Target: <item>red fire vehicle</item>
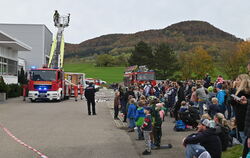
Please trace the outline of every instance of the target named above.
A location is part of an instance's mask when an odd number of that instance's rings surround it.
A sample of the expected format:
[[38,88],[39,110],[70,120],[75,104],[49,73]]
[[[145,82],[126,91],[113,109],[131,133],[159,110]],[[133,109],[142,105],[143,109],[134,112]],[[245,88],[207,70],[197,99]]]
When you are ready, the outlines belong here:
[[28,84],[29,96],[28,96],[31,101],[42,100],[46,99],[49,100],[61,100],[70,96],[69,90],[70,86],[65,83],[64,76],[64,72],[60,69],[41,68],[39,69],[31,69],[30,74],[30,79]]
[[153,86],[156,85],[155,72],[153,70],[149,70],[144,66],[132,66],[127,68],[124,74],[124,85],[127,86],[133,85],[136,84],[145,84],[146,82],[150,82]]
[[63,32],[65,27],[69,26],[69,15],[66,16],[60,16],[55,20],[54,18],[55,25],[58,29],[55,40],[53,42],[51,48],[50,56],[49,60],[48,67],[40,68],[36,69],[36,68],[31,69],[29,73],[29,77],[30,77],[28,85],[28,97],[31,101],[42,100],[60,100],[69,97],[71,93],[71,86],[73,85],[75,89],[78,86],[74,84],[65,79],[65,75],[63,70],[64,48],[64,43]]

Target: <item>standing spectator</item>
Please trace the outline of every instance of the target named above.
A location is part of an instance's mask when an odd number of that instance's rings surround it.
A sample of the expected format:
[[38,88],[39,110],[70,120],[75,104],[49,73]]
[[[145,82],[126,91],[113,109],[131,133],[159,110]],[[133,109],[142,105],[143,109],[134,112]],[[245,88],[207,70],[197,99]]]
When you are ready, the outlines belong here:
[[215,130],[214,128],[211,128],[211,124],[209,120],[207,119],[203,119],[205,120],[201,120],[200,124],[198,126],[198,132],[190,135],[184,139],[183,144],[186,148],[186,158],[192,158],[195,156],[196,158],[206,156],[206,158],[208,158],[211,154],[211,158],[221,158],[221,144],[218,136],[216,135]]
[[85,97],[87,100],[88,111],[88,115],[91,115],[91,103],[92,105],[92,114],[95,115],[96,115],[95,102],[95,94],[96,90],[93,83],[89,83],[89,85],[85,90],[85,94],[84,92]]
[[151,107],[144,107],[144,112],[146,116],[145,116],[143,125],[141,127],[143,131],[144,138],[146,146],[146,148],[144,152],[141,154],[146,155],[150,155],[151,153],[151,143],[150,134],[152,131],[152,118],[150,112],[151,114]]
[[123,122],[126,122],[128,109],[128,104],[130,103],[128,103],[130,99],[129,97],[132,96],[134,99],[135,97],[135,95],[133,91],[133,87],[129,87],[129,89],[125,92],[124,96],[125,104],[126,105],[123,109],[124,118]]
[[151,85],[148,83],[147,82],[144,88],[144,95],[147,97],[151,96],[150,95]]
[[117,119],[118,120],[119,107],[121,106],[120,99],[120,92],[118,91],[117,90],[115,94],[114,105],[114,119]]
[[222,84],[224,81],[223,77],[220,75],[217,77],[216,83],[217,81],[217,84]]
[[143,134],[140,127],[141,127],[144,121],[145,115],[143,106],[144,108],[145,104],[145,101],[142,100],[138,102],[138,109],[137,107],[135,118],[137,130],[138,136],[138,138],[136,139],[141,140],[143,139]]
[[176,121],[179,120],[178,113],[179,110],[181,106],[181,102],[184,101],[185,101],[184,88],[182,82],[178,81],[177,84],[177,100],[174,111],[174,116]]
[[200,114],[201,115],[203,115],[204,111],[203,106],[206,104],[207,100],[207,95],[203,86],[199,83],[197,83],[197,87],[196,94],[198,98],[198,103]]
[[172,108],[174,105],[176,101],[176,91],[177,91],[175,87],[174,88],[173,84],[170,84],[170,86],[166,92],[165,97],[167,98],[168,102],[168,107]]
[[211,78],[207,72],[204,79],[204,87],[207,88],[210,86],[211,82]]
[[129,120],[129,128],[128,132],[132,132],[134,131],[135,123],[136,110],[137,108],[135,104],[136,100],[135,102],[135,98],[131,98],[129,102],[130,102],[128,109],[127,117]]
[[224,89],[222,89],[222,84],[217,84],[217,93],[216,97],[218,100],[219,107],[222,114],[225,115],[225,109],[226,111],[225,103],[225,99],[226,93]]
[[250,100],[248,99],[244,96],[242,96],[241,99],[241,104],[247,104],[247,109],[245,121],[245,127],[244,131],[246,136],[247,137],[245,142],[244,144],[244,148],[242,158],[246,158],[247,154],[249,153],[250,145]]
[[[247,104],[243,104],[234,100],[232,100],[232,104],[234,107],[236,119],[236,125],[239,132],[240,136],[241,139],[243,144],[244,144],[246,137],[244,133],[245,121],[247,108]],[[236,96],[240,97],[244,96],[248,99],[250,99],[250,84],[249,79],[250,79],[248,75],[246,74],[242,74],[238,76],[236,80],[237,88],[236,88],[237,90],[235,94]]]
[[196,93],[196,87],[192,87],[192,92],[190,100],[190,104],[196,107],[197,105],[198,99]]
[[233,81],[231,81],[229,82],[228,95],[227,99],[228,109],[228,115],[227,119],[229,119],[229,120],[233,117],[235,117],[235,111],[233,105],[232,107],[232,103],[233,97],[232,99],[231,95],[236,93],[236,90],[235,85]]
[[208,102],[211,103],[212,99],[212,98],[216,97],[217,91],[216,87],[211,86],[209,87],[208,87],[207,91],[208,89]]
[[193,86],[193,83],[190,79],[187,83],[185,90],[185,95],[188,100],[190,100],[193,92],[192,90]]

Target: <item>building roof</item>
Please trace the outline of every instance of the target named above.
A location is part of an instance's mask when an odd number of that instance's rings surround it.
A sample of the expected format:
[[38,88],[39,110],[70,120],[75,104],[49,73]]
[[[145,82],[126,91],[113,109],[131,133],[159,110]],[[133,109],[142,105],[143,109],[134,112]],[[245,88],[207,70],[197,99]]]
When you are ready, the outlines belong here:
[[21,26],[19,25],[26,26],[32,26],[43,27],[47,30],[52,34],[54,34],[50,31],[52,30],[48,30],[50,29],[44,24],[26,24],[18,23],[20,24],[14,23],[0,23],[0,25],[11,25],[9,26],[13,25],[17,25]]
[[17,51],[30,51],[32,48],[26,44],[14,38],[0,30],[0,46],[10,48]]

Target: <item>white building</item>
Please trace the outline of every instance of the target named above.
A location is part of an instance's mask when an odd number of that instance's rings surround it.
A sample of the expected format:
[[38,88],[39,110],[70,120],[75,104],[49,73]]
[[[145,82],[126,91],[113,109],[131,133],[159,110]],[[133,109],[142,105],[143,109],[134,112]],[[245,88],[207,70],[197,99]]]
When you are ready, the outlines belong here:
[[49,59],[49,55],[51,47],[52,41],[53,36],[52,33],[45,25],[41,24],[0,24],[0,30],[25,43],[31,47],[32,47],[32,50],[28,52],[27,51],[23,51],[19,52],[18,57],[24,60],[25,60],[25,64],[26,70],[28,70],[32,67],[34,66],[38,68],[42,67],[44,64],[48,64]]
[[[18,82],[18,76],[17,78],[18,68],[18,51],[30,51],[32,48],[29,46],[14,38],[0,30],[0,76],[3,76],[4,80],[7,84],[16,83]],[[22,66],[21,63],[22,59],[20,59],[20,66]]]

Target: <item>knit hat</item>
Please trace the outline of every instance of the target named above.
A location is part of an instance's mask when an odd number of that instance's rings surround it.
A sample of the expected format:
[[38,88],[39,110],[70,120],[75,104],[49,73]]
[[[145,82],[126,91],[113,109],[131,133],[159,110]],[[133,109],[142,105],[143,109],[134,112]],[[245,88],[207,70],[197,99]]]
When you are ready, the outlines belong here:
[[209,86],[207,90],[209,91],[207,92],[212,92],[213,90],[213,86]]
[[149,96],[148,100],[154,100],[158,98],[154,96]]

